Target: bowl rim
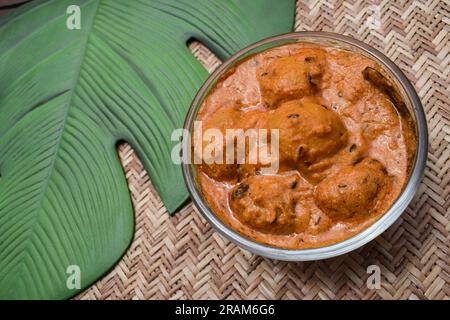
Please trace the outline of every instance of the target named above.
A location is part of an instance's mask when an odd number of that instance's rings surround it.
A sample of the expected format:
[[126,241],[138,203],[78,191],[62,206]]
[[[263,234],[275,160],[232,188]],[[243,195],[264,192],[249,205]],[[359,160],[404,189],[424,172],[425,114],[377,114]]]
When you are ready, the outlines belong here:
[[[242,248],[258,255],[274,259],[288,261],[306,261],[326,259],[350,252],[366,244],[381,234],[397,220],[404,211],[414,196],[419,187],[424,174],[427,156],[428,144],[428,134],[426,118],[421,102],[413,86],[398,66],[385,55],[376,49],[363,42],[350,37],[335,33],[316,31],[304,31],[300,32],[292,32],[280,35],[269,37],[254,43],[238,51],[220,65],[207,79],[198,91],[191,104],[183,126],[189,132],[196,115],[196,107],[212,83],[218,79],[228,67],[232,65],[243,55],[263,45],[282,40],[304,40],[311,43],[311,38],[317,38],[325,40],[337,41],[356,48],[367,53],[384,68],[388,69],[402,87],[410,101],[413,110],[417,133],[417,146],[415,158],[409,178],[401,193],[390,208],[385,213],[369,226],[360,232],[345,240],[324,247],[301,249],[288,249],[270,246],[255,241],[242,235],[224,223],[219,218],[208,205],[196,188],[191,170],[192,164],[182,162],[183,177],[189,193],[194,204],[206,220],[223,236]],[[190,147],[190,139],[182,139],[182,151]]]

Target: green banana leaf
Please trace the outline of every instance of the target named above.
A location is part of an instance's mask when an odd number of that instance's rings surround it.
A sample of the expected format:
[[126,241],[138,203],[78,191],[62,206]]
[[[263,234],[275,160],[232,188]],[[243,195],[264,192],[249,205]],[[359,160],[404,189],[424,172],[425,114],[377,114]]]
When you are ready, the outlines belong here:
[[[52,0],[46,1],[32,1],[0,21],[0,299],[68,298],[91,284],[115,264],[129,245],[133,234],[133,210],[125,178],[116,150],[118,141],[128,141],[137,152],[169,211],[173,212],[188,198],[179,167],[172,163],[170,156],[174,143],[170,139],[173,130],[182,126],[187,109],[196,91],[207,77],[207,73],[186,46],[188,40],[194,38],[202,42],[223,60],[240,48],[267,36],[290,31],[293,25],[294,0],[196,0]],[[67,12],[69,5],[79,5],[81,21],[80,29],[68,29],[67,20],[73,16],[73,11]],[[71,265],[79,269],[73,275]],[[80,278],[80,284],[75,280],[72,276]]]
[[0,0],[0,8],[7,7],[14,7],[29,1],[31,0]]

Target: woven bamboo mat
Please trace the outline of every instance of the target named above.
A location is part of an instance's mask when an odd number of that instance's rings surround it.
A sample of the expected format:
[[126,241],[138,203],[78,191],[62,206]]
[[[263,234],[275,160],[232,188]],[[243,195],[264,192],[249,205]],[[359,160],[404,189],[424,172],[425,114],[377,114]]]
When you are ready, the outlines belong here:
[[[134,151],[126,144],[120,146],[119,151],[126,173],[135,209],[136,229],[134,241],[118,265],[107,275],[77,298],[86,299],[188,299],[195,298],[242,299],[442,299],[450,299],[449,233],[450,225],[450,109],[449,105],[450,89],[450,4],[448,0],[408,1],[352,1],[298,1],[295,30],[321,30],[350,35],[379,49],[397,63],[415,85],[427,113],[430,138],[428,161],[424,180],[413,202],[399,220],[380,237],[355,252],[329,260],[304,263],[291,263],[275,261],[253,255],[240,249],[214,232],[189,203],[172,219],[167,213]],[[220,63],[212,54],[198,43],[189,45],[196,56],[211,70]],[[381,272],[381,289],[371,289],[366,286],[368,265],[379,265]]]

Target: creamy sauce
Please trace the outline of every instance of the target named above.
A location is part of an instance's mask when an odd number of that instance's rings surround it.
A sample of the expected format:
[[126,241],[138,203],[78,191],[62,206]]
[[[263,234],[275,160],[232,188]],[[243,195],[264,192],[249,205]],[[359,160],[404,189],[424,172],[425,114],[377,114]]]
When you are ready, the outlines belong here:
[[216,128],[222,131],[232,128],[253,128],[280,129],[280,171],[275,175],[260,175],[261,164],[198,164],[198,179],[204,197],[211,208],[226,224],[245,236],[259,242],[278,247],[295,249],[325,246],[344,240],[365,229],[389,209],[405,185],[415,148],[415,137],[412,122],[404,112],[398,112],[395,99],[385,90],[363,76],[364,69],[382,73],[380,68],[374,61],[355,53],[303,43],[297,43],[274,48],[250,57],[225,74],[205,100],[196,119],[201,120],[204,128]]

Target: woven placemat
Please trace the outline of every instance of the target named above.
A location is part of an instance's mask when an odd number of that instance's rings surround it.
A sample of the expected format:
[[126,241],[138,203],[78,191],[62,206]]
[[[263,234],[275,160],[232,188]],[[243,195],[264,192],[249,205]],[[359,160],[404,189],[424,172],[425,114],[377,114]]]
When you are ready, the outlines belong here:
[[[86,299],[188,299],[208,298],[229,299],[421,299],[450,299],[449,233],[450,225],[450,109],[449,105],[450,71],[450,16],[448,0],[416,1],[337,1],[322,0],[318,1],[298,1],[295,30],[315,30],[330,31],[353,36],[379,49],[396,62],[414,84],[425,108],[429,127],[430,140],[428,162],[423,182],[414,200],[399,220],[381,236],[358,250],[340,257],[322,261],[303,263],[288,263],[262,258],[244,251],[215,233],[190,203],[173,217],[169,216],[134,151],[126,144],[120,146],[119,151],[125,170],[135,209],[136,229],[133,243],[120,262],[112,271],[77,298]],[[220,62],[210,52],[198,43],[191,43],[190,47],[198,58],[212,71]],[[368,265],[378,265],[381,271],[381,289],[369,289],[366,284]]]

